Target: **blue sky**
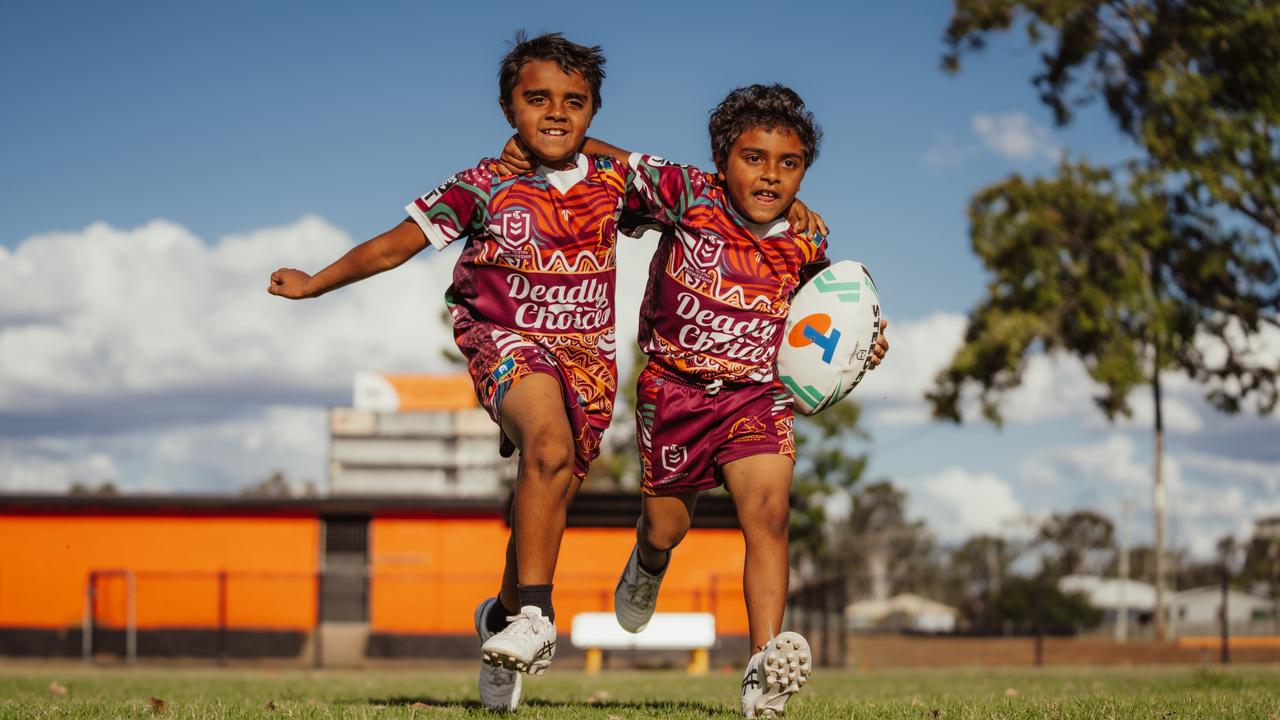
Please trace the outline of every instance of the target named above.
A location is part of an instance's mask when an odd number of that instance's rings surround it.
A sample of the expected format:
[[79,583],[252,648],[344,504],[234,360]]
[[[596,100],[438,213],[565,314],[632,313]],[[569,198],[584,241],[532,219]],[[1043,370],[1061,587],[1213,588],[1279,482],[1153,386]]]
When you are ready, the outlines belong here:
[[[456,253],[416,260],[402,270],[303,306],[290,306],[260,291],[278,264],[317,269],[344,249],[400,221],[404,202],[500,147],[510,132],[497,108],[496,69],[514,30],[561,31],[574,41],[604,46],[608,59],[603,108],[590,131],[610,143],[707,166],[706,112],[733,86],[782,81],[800,92],[825,128],[826,142],[800,193],[832,226],[832,255],[864,261],[877,278],[895,346],[887,366],[858,391],[872,422],[872,475],[891,478],[911,491],[916,510],[947,536],[1011,525],[1001,516],[1094,506],[1116,516],[1121,498],[1148,503],[1149,435],[1143,423],[1108,427],[1088,406],[1088,384],[1070,362],[1044,363],[1005,429],[942,426],[923,420],[919,392],[955,346],[966,312],[982,294],[984,276],[969,247],[964,209],[973,192],[1012,173],[1047,174],[1061,152],[1114,163],[1133,151],[1098,109],[1085,109],[1070,128],[1056,129],[1029,82],[1037,56],[1019,36],[999,40],[953,77],[938,70],[949,3],[790,3],[725,2],[562,3],[551,9],[526,3],[223,3],[212,5],[141,2],[122,4],[4,4],[0,14],[0,333],[0,489],[56,489],[73,479],[107,475],[136,490],[231,491],[280,465],[300,476],[323,474],[323,408],[346,401],[355,369],[432,370],[438,358],[435,303]],[[1255,514],[1280,512],[1280,453],[1274,446],[1276,418],[1219,418],[1176,382],[1171,393],[1186,421],[1171,431],[1176,539],[1201,549],[1223,532],[1245,533]],[[643,242],[620,257],[643,267]]]

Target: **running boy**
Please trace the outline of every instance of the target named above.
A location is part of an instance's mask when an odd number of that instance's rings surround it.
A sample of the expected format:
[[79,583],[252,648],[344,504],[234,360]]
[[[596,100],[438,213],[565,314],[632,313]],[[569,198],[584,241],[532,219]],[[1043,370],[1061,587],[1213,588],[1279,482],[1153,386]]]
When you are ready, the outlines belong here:
[[[808,643],[798,633],[781,631],[789,575],[788,552],[789,496],[795,453],[791,401],[773,371],[792,295],[805,278],[827,266],[825,237],[795,232],[783,216],[794,201],[805,173],[817,156],[821,131],[797,94],[782,85],[755,85],[732,91],[711,114],[709,126],[716,176],[635,153],[627,157],[635,176],[627,190],[630,207],[651,213],[667,230],[655,256],[641,318],[640,343],[650,358],[637,383],[637,438],[642,459],[644,499],[635,545],[615,591],[615,611],[621,626],[636,633],[648,625],[672,549],[681,542],[690,527],[698,493],[724,483],[732,495],[745,541],[744,590],[753,652],[742,681],[741,708],[747,718],[782,714],[789,697],[804,685],[812,667]],[[588,150],[620,156],[618,149],[588,140]],[[889,347],[882,333],[872,361],[877,364]]]
[[600,107],[604,60],[600,48],[577,45],[554,33],[529,39],[520,34],[499,67],[500,108],[539,166],[534,175],[503,175],[492,159],[456,174],[431,192],[407,204],[408,218],[387,232],[365,242],[313,276],[283,267],[271,275],[269,292],[288,298],[310,298],[401,265],[429,244],[441,250],[464,235],[468,238],[445,298],[452,317],[456,343],[466,358],[479,400],[501,429],[503,455],[521,451],[501,592],[477,606],[474,625],[483,645],[479,692],[486,708],[515,709],[521,692],[521,672],[543,674],[555,652],[556,638],[551,591],[567,510],[599,448],[601,435],[610,422],[616,389],[614,294],[616,218],[630,171],[610,158],[579,153],[586,131]]

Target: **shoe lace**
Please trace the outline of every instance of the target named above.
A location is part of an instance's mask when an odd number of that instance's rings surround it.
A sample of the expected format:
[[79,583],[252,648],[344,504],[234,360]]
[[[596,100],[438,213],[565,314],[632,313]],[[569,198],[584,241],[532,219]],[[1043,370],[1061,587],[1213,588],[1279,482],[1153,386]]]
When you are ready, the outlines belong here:
[[534,615],[530,613],[520,613],[515,615],[507,616],[508,625],[507,632],[520,635],[527,638],[535,636],[536,632],[534,625],[535,620],[541,620],[544,622],[550,622],[540,615]]
[[648,606],[655,602],[660,586],[659,579],[645,574],[638,569],[632,582],[628,584],[628,597],[631,603]]

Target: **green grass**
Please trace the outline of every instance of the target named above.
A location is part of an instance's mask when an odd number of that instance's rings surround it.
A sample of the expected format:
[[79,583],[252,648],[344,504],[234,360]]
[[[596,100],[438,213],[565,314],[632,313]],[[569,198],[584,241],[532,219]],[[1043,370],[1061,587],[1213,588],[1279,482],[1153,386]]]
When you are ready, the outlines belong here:
[[[1253,718],[1280,720],[1280,666],[1254,666],[1225,669],[1171,668],[985,669],[865,672],[818,670],[810,684],[789,704],[787,718],[895,719],[1022,718],[1086,719],[1109,718]],[[71,664],[18,664],[0,668],[0,718],[17,718],[440,718],[493,717],[478,706],[473,672],[454,669],[375,669],[351,672],[251,669],[97,669]],[[575,671],[554,669],[547,677],[527,679],[520,717],[543,720],[587,718],[607,720],[654,717],[692,719],[737,717],[738,674],[727,670],[696,679],[671,671],[609,672],[593,677]],[[153,708],[151,697],[163,700],[163,709]]]

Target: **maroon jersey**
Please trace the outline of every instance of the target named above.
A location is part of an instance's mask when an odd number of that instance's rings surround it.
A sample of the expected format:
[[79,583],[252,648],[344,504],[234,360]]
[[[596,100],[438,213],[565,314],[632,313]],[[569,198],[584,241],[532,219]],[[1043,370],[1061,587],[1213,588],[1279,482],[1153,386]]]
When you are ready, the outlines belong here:
[[571,392],[589,413],[610,416],[617,386],[614,303],[616,222],[629,171],[609,158],[578,155],[576,168],[554,172],[541,167],[535,175],[499,176],[491,160],[454,175],[434,191],[410,203],[406,209],[438,250],[464,235],[468,238],[446,297],[454,323],[455,338],[477,383],[520,346],[535,345],[545,349],[559,366]]
[[640,344],[652,361],[699,382],[770,382],[774,377],[774,366],[791,300],[806,265],[825,261],[826,241],[818,234],[812,239],[793,233],[785,218],[763,227],[747,220],[734,208],[725,190],[709,175],[693,167],[667,163],[659,158],[635,154],[628,160],[634,174],[628,187],[627,209],[651,214],[665,229],[653,261],[640,319]]

